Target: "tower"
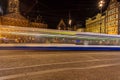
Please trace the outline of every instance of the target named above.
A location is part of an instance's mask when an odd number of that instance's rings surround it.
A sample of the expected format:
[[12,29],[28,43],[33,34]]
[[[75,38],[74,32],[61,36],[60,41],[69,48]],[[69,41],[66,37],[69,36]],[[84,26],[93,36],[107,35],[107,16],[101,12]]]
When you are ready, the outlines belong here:
[[19,13],[19,0],[8,0],[8,13]]
[[62,18],[57,27],[59,30],[66,30],[66,25],[63,19]]

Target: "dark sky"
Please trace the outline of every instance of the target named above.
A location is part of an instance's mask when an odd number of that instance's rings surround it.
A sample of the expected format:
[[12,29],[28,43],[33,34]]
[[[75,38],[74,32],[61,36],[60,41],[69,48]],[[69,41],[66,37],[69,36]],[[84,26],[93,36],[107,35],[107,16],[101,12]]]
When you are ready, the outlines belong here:
[[[84,24],[85,19],[94,15],[98,12],[99,12],[98,5],[97,7],[99,0],[38,0],[38,3],[37,0],[20,0],[21,4],[20,2],[21,9],[20,9],[22,14],[25,16],[29,15],[31,18],[35,18],[38,15],[43,16],[44,21],[49,24],[49,28],[56,28],[57,25],[61,18],[62,18],[66,20],[68,19],[69,13],[70,11],[71,15],[71,19],[72,18],[74,22],[82,23]],[[4,9],[4,13],[6,12],[7,0],[0,0],[0,3],[1,5]],[[105,0],[106,1],[106,5],[109,0]]]

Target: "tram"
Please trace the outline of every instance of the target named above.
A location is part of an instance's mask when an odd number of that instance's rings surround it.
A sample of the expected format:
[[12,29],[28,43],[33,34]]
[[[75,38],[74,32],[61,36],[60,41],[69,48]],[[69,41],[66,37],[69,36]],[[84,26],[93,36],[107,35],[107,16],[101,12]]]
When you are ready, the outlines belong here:
[[10,26],[2,26],[4,25],[0,26],[0,43],[19,43],[21,44],[26,43],[30,43],[35,44],[33,43],[42,44],[66,44],[83,45],[120,45],[120,36],[118,35],[110,35],[106,34],[92,33],[81,32],[73,31],[67,31],[57,30],[47,29],[31,28],[24,27]]

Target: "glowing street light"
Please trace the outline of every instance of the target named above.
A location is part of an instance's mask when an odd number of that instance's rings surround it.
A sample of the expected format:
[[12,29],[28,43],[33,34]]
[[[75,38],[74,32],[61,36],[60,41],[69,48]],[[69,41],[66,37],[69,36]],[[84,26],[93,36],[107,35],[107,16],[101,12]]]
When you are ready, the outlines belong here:
[[102,9],[104,5],[105,1],[104,3],[104,0],[100,0],[99,4],[99,8]]
[[101,34],[101,30],[102,18],[101,20],[102,14],[102,10],[105,3],[105,1],[104,0],[100,0],[98,4],[100,11],[101,15],[100,20],[100,32]]
[[71,27],[72,22],[71,18],[70,20],[69,18],[69,24]]

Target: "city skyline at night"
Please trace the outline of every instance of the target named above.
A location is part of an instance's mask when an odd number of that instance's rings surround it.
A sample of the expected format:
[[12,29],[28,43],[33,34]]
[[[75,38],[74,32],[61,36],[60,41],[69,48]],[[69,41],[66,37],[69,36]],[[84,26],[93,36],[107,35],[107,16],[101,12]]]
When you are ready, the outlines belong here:
[[[99,0],[94,1],[94,0],[85,1],[83,0],[69,1],[67,0],[53,1],[36,0],[32,0],[29,2],[26,0],[20,0],[20,9],[21,13],[25,16],[30,16],[32,18],[36,18],[37,15],[43,16],[41,17],[43,18],[45,22],[49,24],[49,28],[56,28],[56,27],[61,19],[61,18],[66,19],[70,18],[69,17],[69,11],[71,14],[71,16],[73,20],[78,22],[81,23],[85,24],[85,20],[86,18],[94,16],[95,14],[99,12],[98,3]],[[3,8],[4,12],[5,15],[7,11],[6,7],[7,5],[7,0],[1,0],[1,7]],[[106,3],[110,2],[108,1],[110,0],[106,0]]]

